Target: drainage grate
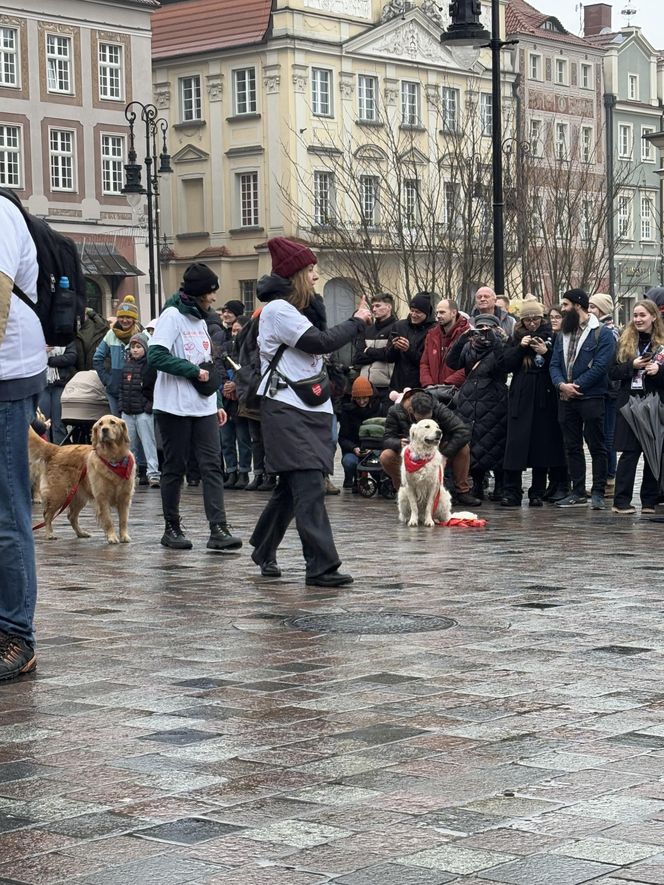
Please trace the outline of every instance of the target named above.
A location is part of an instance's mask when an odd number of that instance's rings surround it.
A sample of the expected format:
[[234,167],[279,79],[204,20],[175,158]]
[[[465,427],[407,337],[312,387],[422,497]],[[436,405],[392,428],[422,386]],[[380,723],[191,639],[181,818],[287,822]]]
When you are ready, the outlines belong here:
[[538,601],[540,602],[531,602],[518,604],[513,607],[519,607],[531,609],[546,609],[556,607],[560,607],[560,603],[552,603],[544,602]]
[[354,612],[350,613],[317,614],[297,617],[285,621],[286,626],[306,632],[344,634],[401,634],[436,631],[448,629],[457,624],[453,619],[429,615],[409,614],[398,612],[382,612],[378,613]]

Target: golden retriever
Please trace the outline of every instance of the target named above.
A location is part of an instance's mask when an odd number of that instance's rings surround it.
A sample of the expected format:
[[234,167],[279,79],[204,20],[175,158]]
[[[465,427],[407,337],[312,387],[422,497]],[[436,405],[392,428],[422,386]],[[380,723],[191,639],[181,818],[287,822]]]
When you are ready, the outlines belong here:
[[[92,430],[92,445],[67,445],[60,447],[44,441],[30,428],[29,435],[30,463],[41,468],[40,490],[42,497],[46,539],[54,539],[52,521],[76,486],[76,491],[68,507],[68,519],[77,536],[83,538],[91,536],[79,526],[78,517],[85,504],[92,499],[95,505],[97,520],[105,533],[108,543],[129,542],[128,517],[134,490],[135,464],[129,448],[129,435],[124,421],[112,415],[105,415],[94,424]],[[119,520],[119,537],[114,528],[111,517],[111,507],[117,508]]]
[[434,526],[435,522],[444,522],[449,519],[451,512],[451,496],[444,486],[443,479],[445,463],[439,448],[442,433],[437,423],[431,419],[424,419],[411,426],[409,443],[404,447],[401,471],[401,485],[398,495],[398,509],[400,521],[411,526],[422,524],[429,527]]

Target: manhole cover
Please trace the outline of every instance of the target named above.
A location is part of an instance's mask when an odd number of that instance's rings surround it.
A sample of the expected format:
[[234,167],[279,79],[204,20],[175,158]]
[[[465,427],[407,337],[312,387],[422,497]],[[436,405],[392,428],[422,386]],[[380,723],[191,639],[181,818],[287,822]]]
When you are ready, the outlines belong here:
[[456,621],[449,618],[428,615],[408,614],[397,612],[384,612],[376,613],[355,612],[351,613],[320,614],[295,617],[284,622],[287,626],[306,632],[346,634],[400,634],[436,631],[448,629],[456,625]]

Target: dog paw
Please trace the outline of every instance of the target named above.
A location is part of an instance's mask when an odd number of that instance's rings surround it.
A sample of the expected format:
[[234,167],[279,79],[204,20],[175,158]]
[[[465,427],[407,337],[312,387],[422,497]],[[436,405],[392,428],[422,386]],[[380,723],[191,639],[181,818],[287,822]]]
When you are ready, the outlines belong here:
[[119,543],[119,539],[117,535],[116,534],[112,534],[107,536],[107,540],[109,544],[117,544]]
[[435,524],[433,519],[426,519],[423,524],[427,527],[433,527]]
[[408,526],[411,527],[417,527],[418,523],[417,519],[415,518],[416,519],[411,518],[408,522]]
[[91,534],[88,532],[79,529],[76,532],[77,537],[82,538],[90,538]]
[[131,541],[131,537],[127,534],[125,533],[120,535],[120,542],[123,543],[130,543]]

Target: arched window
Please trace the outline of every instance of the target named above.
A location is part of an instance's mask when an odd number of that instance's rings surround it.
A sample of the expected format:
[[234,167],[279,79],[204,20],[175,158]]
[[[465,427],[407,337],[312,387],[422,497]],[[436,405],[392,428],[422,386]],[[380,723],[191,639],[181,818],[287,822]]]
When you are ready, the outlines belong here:
[[86,305],[94,310],[103,316],[103,298],[101,289],[97,283],[89,278],[85,277],[85,291]]

